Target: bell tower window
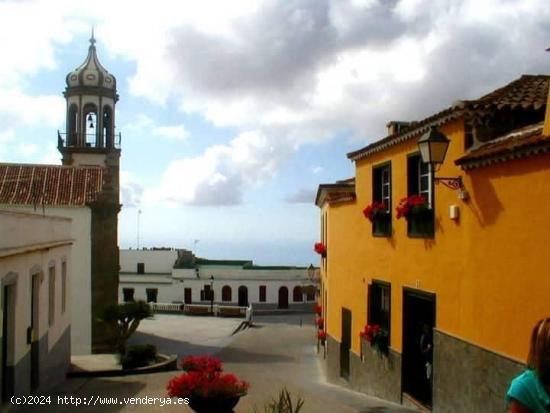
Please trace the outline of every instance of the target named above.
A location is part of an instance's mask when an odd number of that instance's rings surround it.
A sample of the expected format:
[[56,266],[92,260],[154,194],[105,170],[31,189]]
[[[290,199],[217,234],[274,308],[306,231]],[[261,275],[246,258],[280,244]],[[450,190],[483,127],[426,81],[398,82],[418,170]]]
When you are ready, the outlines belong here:
[[110,148],[114,147],[113,133],[112,110],[110,106],[104,106],[103,111],[103,135],[105,146]]
[[78,133],[78,110],[77,105],[71,104],[68,115],[67,122],[68,122],[67,127],[67,140],[68,138],[67,146],[76,146]]
[[87,104],[84,108],[84,140],[85,146],[90,147],[97,147],[99,146],[97,129],[98,131],[97,113],[97,109],[95,105],[91,104]]

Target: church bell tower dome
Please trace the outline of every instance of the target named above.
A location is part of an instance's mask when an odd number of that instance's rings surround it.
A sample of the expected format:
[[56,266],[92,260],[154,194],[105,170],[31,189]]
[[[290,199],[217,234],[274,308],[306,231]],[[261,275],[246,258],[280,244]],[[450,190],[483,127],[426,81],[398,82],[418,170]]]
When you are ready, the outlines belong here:
[[93,87],[94,88],[105,89],[105,92],[111,91],[116,95],[116,78],[108,72],[101,64],[98,59],[95,44],[96,41],[92,30],[92,35],[90,39],[90,44],[87,57],[83,63],[77,68],[69,73],[66,78],[66,82],[67,86],[66,93],[70,92],[71,88]]

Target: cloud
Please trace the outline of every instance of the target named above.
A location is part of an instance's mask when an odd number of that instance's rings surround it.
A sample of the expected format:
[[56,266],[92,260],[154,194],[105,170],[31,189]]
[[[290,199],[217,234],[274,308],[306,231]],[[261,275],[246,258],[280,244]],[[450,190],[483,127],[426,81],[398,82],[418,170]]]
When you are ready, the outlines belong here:
[[299,191],[293,194],[288,196],[285,200],[286,202],[291,203],[300,203],[313,204],[314,200],[315,200],[316,192],[315,190],[307,189],[300,189]]
[[131,122],[125,126],[125,130],[138,132],[146,134],[150,134],[164,139],[176,141],[181,141],[185,140],[189,137],[189,133],[183,124],[171,125],[158,125],[156,121],[150,117],[144,114],[136,114]]
[[315,175],[320,173],[325,169],[321,166],[312,166],[310,170],[311,170],[312,174],[316,174]]
[[167,202],[173,205],[193,205],[198,206],[235,205],[241,203],[247,189],[261,184],[272,177],[280,166],[291,155],[292,147],[283,138],[276,140],[258,131],[248,131],[240,134],[225,145],[217,145],[209,147],[199,156],[181,159],[173,161],[169,164],[157,188],[148,188],[144,195],[145,202]]
[[120,184],[121,202],[124,207],[130,208],[139,206],[141,202],[141,199],[144,189],[137,179],[128,171],[120,171]]
[[175,126],[161,126],[155,127],[152,131],[153,135],[157,136],[171,140],[184,140],[189,137],[189,133],[183,125],[177,125]]

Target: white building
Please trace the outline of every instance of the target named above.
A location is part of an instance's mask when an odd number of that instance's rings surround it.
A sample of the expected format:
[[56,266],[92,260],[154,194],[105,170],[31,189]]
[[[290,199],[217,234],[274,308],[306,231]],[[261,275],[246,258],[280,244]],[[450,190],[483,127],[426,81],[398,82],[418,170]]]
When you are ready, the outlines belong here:
[[[142,299],[149,302],[168,303],[203,304],[211,303],[232,306],[246,306],[250,304],[257,309],[311,309],[316,297],[313,291],[305,292],[304,287],[314,284],[306,267],[277,266],[258,266],[247,260],[212,260],[195,257],[190,251],[182,250],[120,250],[119,301],[125,301]],[[310,271],[318,272],[312,267]],[[213,298],[209,292],[214,291]]]
[[12,395],[28,395],[34,392],[44,392],[63,380],[70,364],[70,286],[72,257],[71,253],[72,237],[70,219],[18,212],[0,211],[0,318],[1,358],[0,381],[1,395],[0,404],[7,404]]

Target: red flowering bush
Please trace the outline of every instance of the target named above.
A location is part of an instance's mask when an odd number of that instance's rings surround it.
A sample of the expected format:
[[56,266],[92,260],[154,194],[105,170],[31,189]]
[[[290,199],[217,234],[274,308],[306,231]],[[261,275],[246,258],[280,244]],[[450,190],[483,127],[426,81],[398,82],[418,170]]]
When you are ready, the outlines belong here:
[[326,247],[323,243],[319,242],[314,244],[314,251],[319,254],[323,256],[325,256],[327,251]]
[[323,329],[324,324],[324,320],[323,317],[318,317],[316,322],[319,329]]
[[414,195],[402,198],[399,202],[396,208],[396,215],[397,219],[404,217],[409,220],[411,214],[419,211],[428,209],[428,205],[427,201],[423,196],[419,195]]
[[378,353],[388,356],[389,352],[389,341],[388,332],[379,325],[370,325],[366,324],[362,332],[360,332],[360,337],[364,338]]
[[219,371],[212,372],[200,371],[189,371],[173,378],[169,382],[167,386],[167,392],[169,397],[187,398],[197,397],[222,398],[227,398],[245,395],[249,387],[248,383],[239,379],[233,374],[229,373],[225,374]]
[[322,308],[319,304],[315,305],[314,310],[315,314],[319,315],[319,317],[322,313]]
[[320,332],[319,330],[317,337],[319,341],[323,342],[325,341],[327,336],[326,332],[321,330]]
[[387,212],[387,205],[383,202],[376,202],[376,201],[366,206],[363,210],[363,215],[372,222],[377,218],[382,216],[386,214]]
[[181,360],[181,369],[189,372],[192,371],[222,372],[222,365],[221,361],[217,358],[209,356],[187,356]]
[[247,382],[240,380],[233,374],[229,373],[222,373],[222,364],[219,359],[209,356],[186,356],[181,363],[181,367],[187,372],[173,378],[167,383],[167,392],[169,397],[188,398],[198,397],[205,398],[228,398],[245,395],[250,385]]

